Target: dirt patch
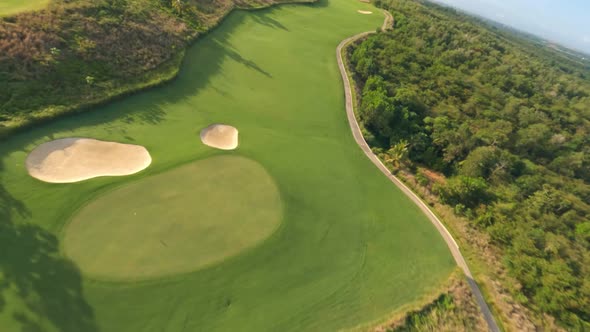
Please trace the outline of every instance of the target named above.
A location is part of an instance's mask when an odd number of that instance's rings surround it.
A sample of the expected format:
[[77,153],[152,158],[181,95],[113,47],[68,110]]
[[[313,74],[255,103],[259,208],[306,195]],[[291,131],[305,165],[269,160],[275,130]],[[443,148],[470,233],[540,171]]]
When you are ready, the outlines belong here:
[[235,127],[227,125],[221,124],[213,124],[206,128],[201,131],[200,136],[202,142],[206,145],[215,148],[225,150],[233,150],[237,148],[238,144],[238,131]]
[[419,171],[426,177],[427,177],[430,182],[437,183],[442,183],[442,184],[446,183],[446,177],[441,173],[425,168],[420,168]]
[[121,176],[134,174],[148,167],[152,160],[148,151],[142,146],[103,141],[85,138],[66,138],[52,141],[42,144],[33,150],[26,159],[26,167],[31,176],[45,182],[54,183],[72,183],[102,176]]

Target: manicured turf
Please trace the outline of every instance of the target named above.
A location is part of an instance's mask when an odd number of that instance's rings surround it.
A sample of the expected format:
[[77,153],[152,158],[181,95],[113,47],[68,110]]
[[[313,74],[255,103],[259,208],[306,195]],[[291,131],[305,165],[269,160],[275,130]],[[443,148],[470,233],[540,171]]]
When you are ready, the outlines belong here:
[[0,16],[4,16],[9,15],[16,14],[20,12],[29,11],[43,8],[48,4],[50,0],[2,0],[0,3]]
[[229,156],[218,156],[188,164],[118,189],[94,200],[77,213],[67,228],[64,238],[65,253],[74,260],[83,272],[97,278],[122,280],[129,279],[143,279],[188,272],[224,259],[256,244],[271,235],[279,226],[281,219],[281,204],[278,190],[272,179],[258,163],[243,157]]
[[[336,63],[335,48],[343,38],[381,26],[383,18],[374,7],[354,0],[329,0],[314,6],[290,5],[256,12],[236,12],[189,50],[180,77],[169,85],[130,97],[97,110],[51,123],[0,143],[0,220],[9,221],[0,224],[0,270],[8,287],[0,286],[0,293],[6,304],[0,307],[0,331],[20,331],[22,325],[50,330],[75,331],[331,331],[380,319],[437,287],[453,271],[454,263],[438,233],[420,211],[367,160],[351,136],[345,114],[343,88]],[[262,164],[277,184],[282,202],[283,215],[281,227],[263,242],[228,259],[190,273],[150,281],[117,283],[83,277],[75,267],[55,253],[63,244],[66,225],[79,208],[118,187],[144,181],[185,164],[219,155],[242,156]],[[24,167],[25,156],[38,144],[56,138],[76,136],[145,145],[154,159],[149,169],[131,177],[95,179],[71,185],[52,185],[29,178]],[[200,144],[198,131],[212,123],[228,123],[240,129],[240,148],[225,153]],[[126,209],[135,198],[114,200],[119,209]],[[358,14],[357,9],[374,11],[373,15]],[[188,203],[186,210],[200,207]]]

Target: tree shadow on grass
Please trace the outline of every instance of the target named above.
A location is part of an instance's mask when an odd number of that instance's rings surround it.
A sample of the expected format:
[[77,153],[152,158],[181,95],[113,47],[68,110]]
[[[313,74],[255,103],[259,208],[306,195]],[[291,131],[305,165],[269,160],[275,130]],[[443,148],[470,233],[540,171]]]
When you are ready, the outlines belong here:
[[253,61],[245,58],[230,44],[228,42],[217,39],[214,39],[214,43],[223,50],[224,54],[231,59],[267,77],[272,78],[272,75],[259,66]]
[[263,12],[258,15],[254,15],[252,16],[254,20],[255,21],[259,24],[261,24],[265,26],[273,28],[278,28],[287,31],[289,31],[289,29],[279,21],[267,15],[267,12]]
[[[30,218],[31,213],[24,204],[13,197],[0,182],[0,314],[8,316],[24,332],[46,331],[49,324],[61,332],[94,332],[98,330],[94,321],[94,312],[84,298],[80,272],[72,262],[60,256],[58,238],[53,234],[34,224],[16,222],[14,217]],[[0,326],[1,331],[9,331],[4,327]]]

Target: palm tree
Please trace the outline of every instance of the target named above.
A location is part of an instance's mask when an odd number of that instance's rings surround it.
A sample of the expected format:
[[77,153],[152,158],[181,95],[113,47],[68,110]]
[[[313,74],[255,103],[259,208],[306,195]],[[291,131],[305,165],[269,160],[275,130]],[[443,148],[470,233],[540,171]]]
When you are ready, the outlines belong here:
[[398,168],[407,161],[409,152],[409,144],[406,140],[402,140],[396,144],[389,149],[385,154],[384,159],[386,162],[391,164],[394,168]]

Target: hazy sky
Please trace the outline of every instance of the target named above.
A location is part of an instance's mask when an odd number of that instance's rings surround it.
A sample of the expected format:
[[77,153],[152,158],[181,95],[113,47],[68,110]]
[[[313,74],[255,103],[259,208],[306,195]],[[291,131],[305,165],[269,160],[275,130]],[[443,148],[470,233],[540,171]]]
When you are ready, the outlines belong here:
[[590,53],[590,0],[433,0],[471,12],[534,34],[559,43],[565,46]]

